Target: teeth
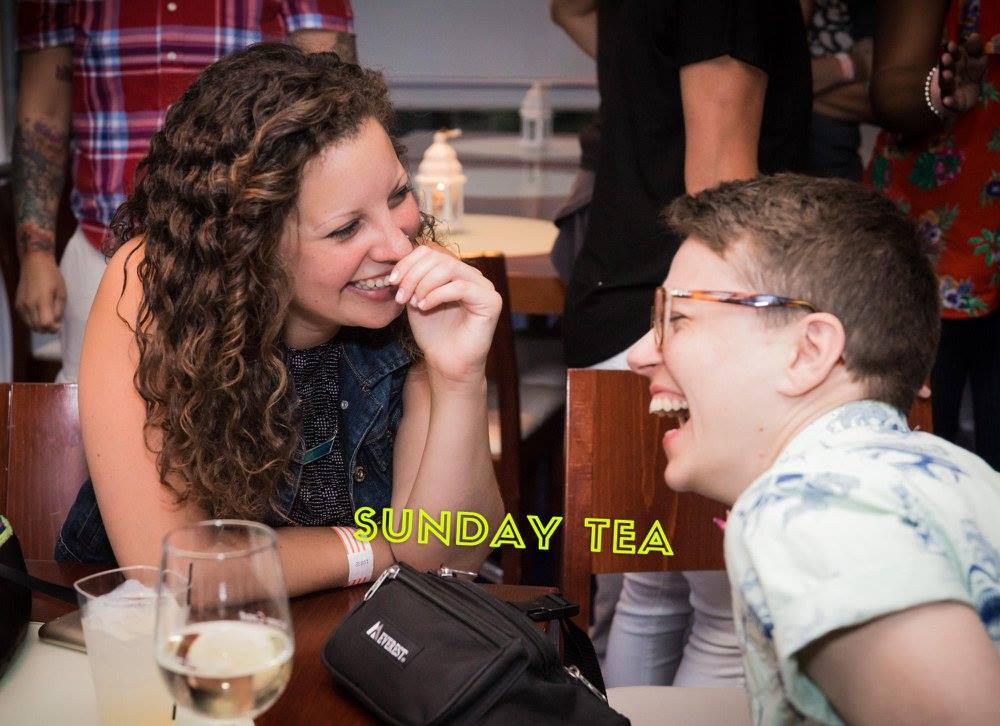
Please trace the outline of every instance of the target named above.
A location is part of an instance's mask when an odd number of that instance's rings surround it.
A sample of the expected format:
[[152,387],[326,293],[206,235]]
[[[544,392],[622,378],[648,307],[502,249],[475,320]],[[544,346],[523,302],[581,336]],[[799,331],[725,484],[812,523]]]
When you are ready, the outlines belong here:
[[380,278],[372,278],[365,280],[354,281],[352,284],[360,289],[369,290],[378,289],[390,286],[389,277],[388,275]]
[[685,423],[689,417],[687,400],[681,399],[677,399],[665,396],[656,396],[651,399],[649,409],[649,413],[659,416],[672,416],[678,419],[681,424]]

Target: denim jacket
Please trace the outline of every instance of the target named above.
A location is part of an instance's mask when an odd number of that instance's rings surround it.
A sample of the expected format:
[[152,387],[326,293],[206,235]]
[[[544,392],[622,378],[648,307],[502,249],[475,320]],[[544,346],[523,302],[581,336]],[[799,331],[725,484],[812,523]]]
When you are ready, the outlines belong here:
[[[355,509],[369,505],[379,513],[391,503],[394,440],[402,414],[402,390],[412,357],[400,344],[393,327],[381,330],[343,329],[340,334],[344,351],[340,368],[341,426],[351,499]],[[89,477],[82,486],[63,526],[57,542],[54,556],[57,561],[115,563],[115,558],[101,517],[92,483]],[[269,526],[278,527],[293,524],[286,516],[291,512],[298,491],[301,472],[302,441],[290,465],[293,473],[291,481],[278,487],[275,510],[264,519]]]

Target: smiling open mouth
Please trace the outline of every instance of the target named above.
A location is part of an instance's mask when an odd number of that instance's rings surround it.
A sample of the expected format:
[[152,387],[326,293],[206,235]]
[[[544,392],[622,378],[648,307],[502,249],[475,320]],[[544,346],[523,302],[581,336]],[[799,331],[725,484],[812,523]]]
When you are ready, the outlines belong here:
[[686,400],[682,398],[676,398],[665,396],[656,396],[651,399],[649,409],[649,413],[660,417],[669,416],[674,417],[677,421],[679,426],[683,426],[690,418],[690,414],[688,404]]
[[361,280],[352,281],[350,285],[361,290],[375,290],[387,287],[392,287],[392,285],[389,281],[389,275],[384,275],[386,276],[369,278]]

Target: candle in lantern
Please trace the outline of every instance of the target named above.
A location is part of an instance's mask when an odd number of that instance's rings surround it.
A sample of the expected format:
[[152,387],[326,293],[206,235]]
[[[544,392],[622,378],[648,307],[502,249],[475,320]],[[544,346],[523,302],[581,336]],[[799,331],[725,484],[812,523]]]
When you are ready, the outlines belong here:
[[433,142],[424,154],[414,180],[417,185],[419,204],[422,211],[447,224],[452,231],[457,231],[460,227],[464,211],[464,186],[466,179],[454,148],[448,143],[448,139],[459,136],[462,131],[455,129],[435,132]]

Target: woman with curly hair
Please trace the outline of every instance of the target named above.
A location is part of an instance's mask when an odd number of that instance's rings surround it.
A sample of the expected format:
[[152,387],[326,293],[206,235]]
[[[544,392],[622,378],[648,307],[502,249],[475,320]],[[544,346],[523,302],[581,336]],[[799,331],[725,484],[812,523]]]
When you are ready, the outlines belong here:
[[[433,243],[433,229],[422,219],[388,130],[392,111],[382,76],[326,53],[308,55],[287,45],[261,44],[227,57],[205,70],[172,108],[138,170],[134,192],[115,214],[113,253],[87,322],[80,374],[79,402],[85,450],[92,479],[81,490],[57,542],[56,559],[156,563],[163,535],[175,527],[210,517],[239,517],[276,526],[287,585],[293,595],[358,581],[353,538],[343,536],[361,506],[392,509],[397,530],[402,510],[476,510],[494,525],[503,514],[487,441],[485,361],[502,300],[482,275]],[[419,567],[479,568],[486,547],[446,547],[436,539],[389,544],[380,533],[371,544],[373,562],[363,576],[403,559]]]

